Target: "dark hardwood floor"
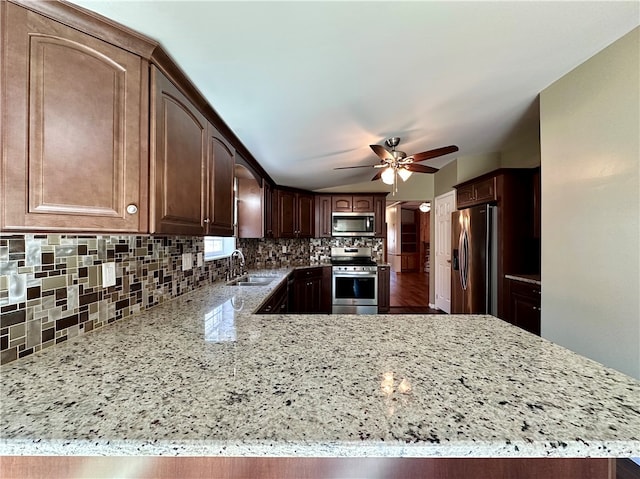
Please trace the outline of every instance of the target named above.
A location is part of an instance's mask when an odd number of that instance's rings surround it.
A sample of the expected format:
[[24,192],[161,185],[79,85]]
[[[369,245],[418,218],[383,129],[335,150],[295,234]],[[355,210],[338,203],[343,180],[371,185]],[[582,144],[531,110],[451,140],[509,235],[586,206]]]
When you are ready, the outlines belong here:
[[397,273],[392,270],[390,276],[390,314],[444,314],[442,311],[429,308],[429,274],[421,272],[411,273]]

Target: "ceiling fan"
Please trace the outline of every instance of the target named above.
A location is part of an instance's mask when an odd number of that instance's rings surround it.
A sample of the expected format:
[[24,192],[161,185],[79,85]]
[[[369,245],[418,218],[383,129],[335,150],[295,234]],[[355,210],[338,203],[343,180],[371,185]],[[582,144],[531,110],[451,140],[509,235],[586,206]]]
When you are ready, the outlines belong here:
[[401,177],[403,181],[407,180],[413,172],[420,173],[434,173],[438,171],[437,168],[416,164],[416,163],[441,156],[458,151],[458,147],[454,145],[443,147],[414,154],[408,156],[405,152],[395,149],[401,139],[398,137],[393,137],[386,140],[385,144],[392,149],[390,151],[379,145],[370,145],[371,148],[382,161],[378,164],[334,168],[334,170],[356,168],[371,167],[381,169],[372,179],[373,182],[381,178],[384,183],[391,185],[395,183],[396,174]]

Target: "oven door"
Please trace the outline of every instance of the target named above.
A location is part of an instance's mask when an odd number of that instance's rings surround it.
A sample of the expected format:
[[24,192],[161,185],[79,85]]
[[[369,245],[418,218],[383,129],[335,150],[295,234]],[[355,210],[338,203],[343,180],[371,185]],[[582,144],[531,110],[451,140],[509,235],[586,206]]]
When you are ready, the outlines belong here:
[[332,275],[332,305],[377,306],[377,272],[338,272],[334,271]]

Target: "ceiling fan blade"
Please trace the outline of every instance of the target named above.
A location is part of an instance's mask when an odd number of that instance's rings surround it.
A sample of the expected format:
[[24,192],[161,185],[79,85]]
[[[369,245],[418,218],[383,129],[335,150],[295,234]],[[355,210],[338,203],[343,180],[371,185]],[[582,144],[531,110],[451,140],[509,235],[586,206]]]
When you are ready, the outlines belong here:
[[414,164],[409,164],[404,166],[404,168],[412,172],[421,173],[434,173],[438,171],[438,169],[436,168],[431,167],[422,165]]
[[361,165],[359,166],[340,167],[332,168],[335,170],[347,169],[358,168],[365,168],[378,167],[378,165]]
[[444,147],[435,149],[411,155],[415,161],[413,162],[418,162],[452,153],[457,151],[460,149],[455,145],[452,145]]
[[374,152],[379,157],[383,160],[388,160],[392,161],[395,159],[393,155],[387,150],[383,147],[379,145],[370,145],[370,147]]
[[384,170],[380,169],[372,179],[371,181],[376,181],[380,179],[382,174]]

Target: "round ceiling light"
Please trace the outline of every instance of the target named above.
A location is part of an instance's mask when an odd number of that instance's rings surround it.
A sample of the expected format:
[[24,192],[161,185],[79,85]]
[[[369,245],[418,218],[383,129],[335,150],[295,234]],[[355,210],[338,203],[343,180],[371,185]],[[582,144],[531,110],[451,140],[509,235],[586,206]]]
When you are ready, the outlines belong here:
[[381,175],[381,179],[385,184],[389,185],[393,185],[394,183],[395,172],[393,168],[392,167],[388,167],[386,168],[385,168]]

